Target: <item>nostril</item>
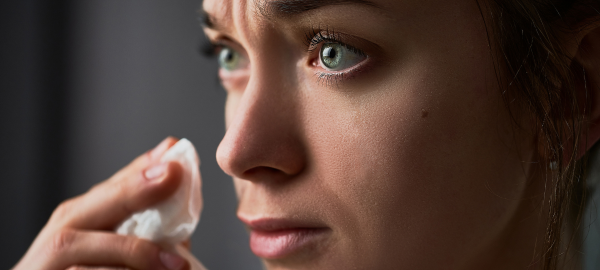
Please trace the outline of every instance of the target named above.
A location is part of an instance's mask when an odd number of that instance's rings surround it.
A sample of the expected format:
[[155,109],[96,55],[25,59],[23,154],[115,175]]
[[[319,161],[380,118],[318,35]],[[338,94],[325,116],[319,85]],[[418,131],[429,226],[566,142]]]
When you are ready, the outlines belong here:
[[272,173],[283,173],[283,172],[277,169],[271,167],[261,166],[260,167],[252,168],[246,171],[244,174],[254,174],[259,172]]
[[277,181],[286,178],[291,177],[285,172],[275,168],[264,166],[260,166],[256,167],[246,170],[242,175],[242,179],[253,181]]
[[303,170],[305,163],[305,158],[302,150],[302,146],[299,140],[286,136],[284,141],[277,137],[269,136],[242,136],[242,134],[248,134],[239,131],[234,128],[229,129],[218,148],[216,155],[217,161],[222,170],[230,176],[251,181],[256,181],[260,179],[269,179],[274,178],[279,179],[294,176],[298,174]]

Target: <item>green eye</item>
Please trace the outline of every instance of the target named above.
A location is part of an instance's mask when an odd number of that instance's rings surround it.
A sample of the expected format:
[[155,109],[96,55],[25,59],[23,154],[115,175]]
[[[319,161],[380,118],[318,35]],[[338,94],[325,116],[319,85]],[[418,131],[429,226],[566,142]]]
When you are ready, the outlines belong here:
[[240,65],[241,59],[240,60],[241,57],[239,53],[232,49],[227,47],[223,47],[220,52],[219,55],[219,63],[220,67],[228,71],[232,71],[238,69]]
[[320,54],[320,60],[322,64],[327,70],[336,71],[343,70],[348,68],[360,62],[366,58],[365,56],[354,51],[341,44],[337,43],[326,43],[321,47]]

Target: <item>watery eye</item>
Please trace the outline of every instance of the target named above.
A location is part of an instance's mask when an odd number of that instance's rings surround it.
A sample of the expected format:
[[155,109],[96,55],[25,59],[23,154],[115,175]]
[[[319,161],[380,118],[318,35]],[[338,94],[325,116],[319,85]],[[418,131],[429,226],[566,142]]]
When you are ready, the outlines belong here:
[[232,49],[227,47],[223,47],[220,52],[219,55],[219,63],[220,67],[228,71],[232,71],[238,69],[240,66],[241,58],[240,54],[236,51]]
[[338,71],[346,69],[355,65],[360,62],[366,58],[365,56],[352,50],[341,44],[337,43],[325,43],[321,48],[319,57],[321,63],[327,70],[334,71]]

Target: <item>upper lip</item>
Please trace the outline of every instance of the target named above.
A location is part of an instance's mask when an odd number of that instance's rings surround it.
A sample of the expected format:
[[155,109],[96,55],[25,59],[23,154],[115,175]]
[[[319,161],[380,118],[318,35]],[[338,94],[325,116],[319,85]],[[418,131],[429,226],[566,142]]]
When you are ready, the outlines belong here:
[[328,228],[324,224],[317,222],[303,220],[284,218],[263,217],[257,218],[248,218],[238,215],[238,218],[250,228],[251,230],[268,232],[293,229],[323,229]]

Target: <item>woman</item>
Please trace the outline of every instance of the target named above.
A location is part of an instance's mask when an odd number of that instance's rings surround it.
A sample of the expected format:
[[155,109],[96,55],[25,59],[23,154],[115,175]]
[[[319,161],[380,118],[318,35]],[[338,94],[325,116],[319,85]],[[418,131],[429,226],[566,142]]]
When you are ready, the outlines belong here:
[[[279,0],[229,1],[207,0],[202,4],[207,17],[205,31],[219,56],[221,81],[228,94],[226,109],[227,132],[216,153],[220,167],[233,178],[239,200],[238,217],[249,226],[252,251],[263,260],[267,269],[569,269],[578,267],[577,247],[584,154],[600,138],[600,27],[600,1],[510,1],[434,0],[416,1],[368,0]],[[176,164],[157,164],[155,155],[175,142],[169,139],[84,195],[61,204],[15,269],[64,269],[74,265],[87,266],[128,267],[134,269],[186,269],[187,262],[145,241],[113,234],[109,231],[129,214],[166,198],[177,187],[181,168]]]

